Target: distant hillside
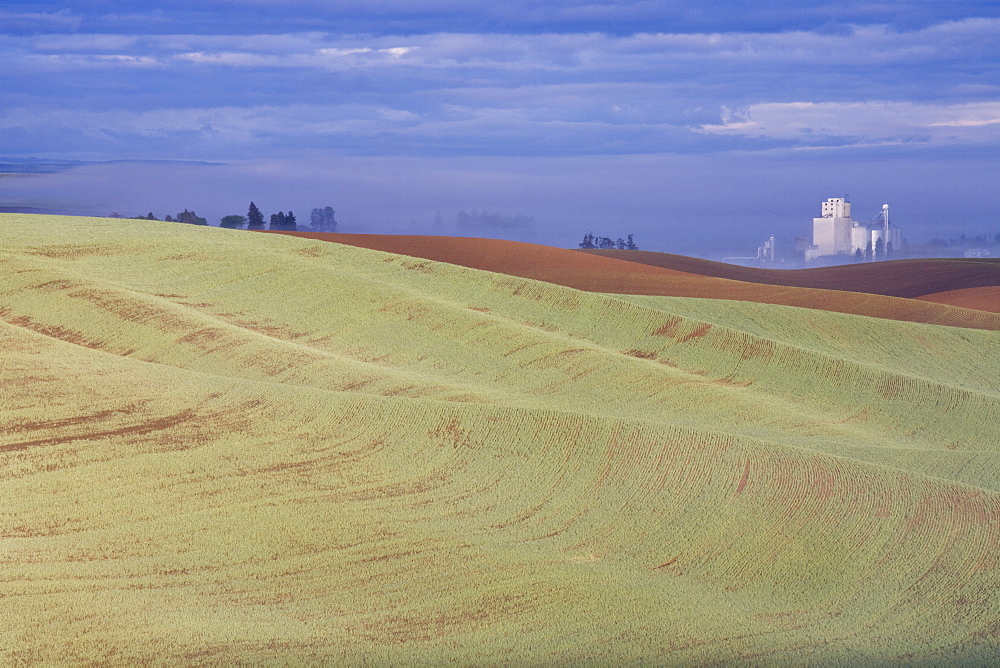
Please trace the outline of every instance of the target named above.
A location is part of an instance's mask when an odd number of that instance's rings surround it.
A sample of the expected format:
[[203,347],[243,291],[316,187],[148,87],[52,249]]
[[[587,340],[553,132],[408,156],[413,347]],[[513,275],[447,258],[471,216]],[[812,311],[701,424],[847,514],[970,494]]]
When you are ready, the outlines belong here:
[[[622,259],[617,254],[646,253],[642,251],[606,251],[617,255],[607,255],[501,240],[454,237],[276,232],[293,236],[341,243],[533,279],[593,292],[723,299],[821,309],[836,312],[953,326],[1000,330],[1000,318],[993,314],[866,292],[850,293],[838,288],[798,287],[703,275],[696,271],[712,271],[745,277],[761,271],[691,258],[654,253],[636,256],[673,265],[664,267]],[[890,276],[898,291],[916,293],[931,288],[928,276],[937,275],[943,287],[1000,279],[1000,267],[989,261],[900,261],[930,263],[931,268],[918,264],[897,265],[898,274],[887,274],[885,270],[856,272],[854,266],[802,271],[821,273],[819,281],[808,274],[806,283],[844,286],[851,282],[838,271],[849,268],[853,277],[872,284],[875,278]],[[887,266],[891,269],[897,263],[874,263],[865,267]],[[767,275],[793,273],[768,269]]]
[[[0,653],[10,664],[643,664],[997,665],[1000,655],[1000,333],[749,302],[650,295],[612,295],[408,256],[295,237],[146,221],[0,214],[0,555],[2,559]],[[566,251],[592,265],[610,269],[612,260]]]
[[849,291],[909,298],[919,297],[933,292],[985,286],[1000,286],[1000,258],[934,259],[906,259],[791,270],[746,267],[677,255],[650,251],[587,250],[579,252],[707,276],[764,284]]
[[936,292],[918,297],[918,299],[943,304],[967,308],[1000,313],[1000,286],[984,286],[986,287],[969,288]]

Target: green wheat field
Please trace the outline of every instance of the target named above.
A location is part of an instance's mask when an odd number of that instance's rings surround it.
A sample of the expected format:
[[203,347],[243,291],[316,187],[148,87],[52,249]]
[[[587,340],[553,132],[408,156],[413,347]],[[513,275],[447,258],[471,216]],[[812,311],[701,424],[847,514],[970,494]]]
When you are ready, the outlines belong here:
[[0,214],[0,662],[57,664],[210,663],[464,664],[639,663],[682,665],[998,664],[1000,642],[1000,333],[746,302],[592,293],[516,277],[321,241],[148,221]]

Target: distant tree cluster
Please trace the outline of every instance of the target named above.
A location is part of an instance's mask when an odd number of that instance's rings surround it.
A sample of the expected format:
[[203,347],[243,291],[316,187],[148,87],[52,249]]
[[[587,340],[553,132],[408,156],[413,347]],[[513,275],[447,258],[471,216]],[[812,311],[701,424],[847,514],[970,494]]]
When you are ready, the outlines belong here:
[[[174,217],[168,214],[162,219],[166,222],[179,222],[188,224],[203,225],[208,225],[208,221],[204,218],[198,216],[194,211],[190,211],[185,208],[183,212],[179,213]],[[135,216],[133,219],[146,220],[159,220],[151,211],[148,214]]]
[[247,222],[247,218],[241,215],[232,214],[223,217],[220,221],[220,227],[230,229],[242,229]]
[[607,249],[630,250],[638,250],[638,246],[634,242],[632,234],[629,234],[626,240],[620,237],[613,241],[610,237],[597,237],[593,233],[589,232],[584,235],[583,240],[578,246],[582,249]]
[[[189,211],[186,209],[177,215],[175,222],[199,225],[208,225],[208,221],[204,218],[197,216],[194,211]],[[170,220],[169,215],[166,220]]]
[[[268,229],[278,231],[298,231],[298,223],[294,214],[290,209],[287,213],[280,211],[271,215],[266,223],[263,213],[252,200],[246,216],[238,215],[228,215],[222,218],[220,222],[221,227],[232,229],[240,229],[245,225],[248,230],[261,230]],[[310,218],[311,225],[309,229],[316,231],[332,232],[336,230],[337,222],[332,207],[313,209]]]
[[991,241],[986,235],[978,235],[974,237],[968,237],[963,233],[957,238],[952,238],[949,242],[939,239],[932,240],[932,243],[937,241],[939,245],[958,247],[966,247],[973,246],[986,247],[992,244],[1000,245],[1000,233],[997,233]]
[[[283,231],[297,231],[297,219],[292,211],[275,213],[270,216],[269,223],[265,222],[265,217],[255,203],[251,201],[246,215],[232,214],[223,216],[220,221],[220,227],[228,229],[239,229],[260,230],[268,229]],[[332,232],[336,231],[337,223],[333,207],[314,208],[311,215],[311,229],[315,231]],[[162,219],[166,222],[176,222],[199,225],[208,225],[208,221],[186,208],[175,216],[167,215]],[[137,215],[132,219],[143,220],[159,220],[151,211],[144,215]],[[123,217],[115,212],[108,217]]]
[[533,217],[520,214],[513,215],[494,213],[489,213],[484,210],[480,212],[475,211],[469,212],[459,209],[456,216],[457,226],[462,227],[525,227],[533,225],[535,221]]
[[941,237],[935,237],[923,244],[909,244],[904,242],[903,246],[909,257],[960,257],[964,255],[968,257],[976,257],[984,254],[996,256],[998,252],[994,249],[1000,246],[1000,233],[990,235],[982,234],[974,236],[962,234],[955,238],[946,239]]
[[314,208],[311,213],[310,218],[310,226],[313,231],[318,232],[336,232],[337,224],[335,217],[335,211],[329,206],[322,208]]
[[280,211],[270,216],[270,230],[279,231],[294,231],[297,229],[296,224],[296,220],[292,211],[290,211],[286,214]]

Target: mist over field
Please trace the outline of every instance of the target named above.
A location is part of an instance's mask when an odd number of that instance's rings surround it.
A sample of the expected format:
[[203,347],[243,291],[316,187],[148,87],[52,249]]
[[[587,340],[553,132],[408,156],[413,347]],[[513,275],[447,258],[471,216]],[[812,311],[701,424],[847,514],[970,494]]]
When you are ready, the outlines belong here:
[[[873,163],[854,157],[835,159],[813,155],[793,165],[783,158],[733,156],[729,163],[716,156],[625,156],[526,158],[417,157],[255,160],[213,164],[185,163],[121,163],[85,165],[54,173],[0,178],[4,206],[45,211],[101,216],[116,212],[128,217],[153,213],[159,218],[190,208],[216,226],[223,215],[245,214],[251,199],[266,213],[292,210],[304,225],[312,208],[333,206],[343,232],[457,235],[503,238],[563,247],[574,247],[587,231],[614,237],[632,234],[643,249],[694,255],[745,255],[774,233],[787,248],[796,235],[809,235],[821,200],[850,193],[857,219],[868,223],[886,201],[892,202],[893,215],[912,242],[1000,233],[1000,222],[992,223],[998,196],[990,186],[995,172],[993,159],[957,158],[940,163],[901,156]],[[458,227],[457,212],[483,211],[503,215],[532,217],[531,225]],[[825,183],[844,184],[845,192],[830,192]]]

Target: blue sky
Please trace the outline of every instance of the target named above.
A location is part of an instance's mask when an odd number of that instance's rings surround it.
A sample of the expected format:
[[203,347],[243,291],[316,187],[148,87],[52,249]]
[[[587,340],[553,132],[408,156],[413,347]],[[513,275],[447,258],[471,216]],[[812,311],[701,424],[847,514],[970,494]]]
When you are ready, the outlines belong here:
[[633,232],[643,247],[690,253],[750,249],[773,232],[785,243],[806,232],[823,198],[849,194],[862,221],[888,201],[905,234],[915,239],[1000,232],[1000,8],[996,1],[776,2],[672,2],[388,0],[299,1],[99,2],[54,3],[7,0],[0,9],[0,158],[203,161],[219,164],[93,164],[51,175],[0,179],[0,206],[30,206],[93,213],[167,213],[189,207],[210,218],[244,210],[251,197],[266,211],[333,205],[344,225],[357,231],[449,233],[457,209],[533,215],[535,228],[495,233],[571,246],[587,229],[614,236]]

